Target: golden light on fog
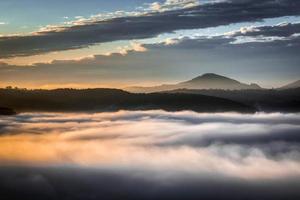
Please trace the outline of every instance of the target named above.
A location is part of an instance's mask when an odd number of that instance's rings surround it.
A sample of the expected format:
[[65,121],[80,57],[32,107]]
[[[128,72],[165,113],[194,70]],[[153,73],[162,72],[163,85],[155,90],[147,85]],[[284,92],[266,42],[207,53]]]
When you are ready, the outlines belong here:
[[[278,129],[283,128],[287,131],[300,127],[292,124],[288,126],[286,124],[272,125],[273,120],[283,120],[288,117],[295,120],[299,120],[299,115],[261,114],[255,116],[235,114],[198,114],[191,112],[170,113],[161,111],[137,111],[133,112],[122,111],[114,113],[85,114],[81,113],[65,114],[46,114],[41,113],[24,115],[21,121],[11,124],[9,129],[0,138],[0,158],[2,165],[11,163],[42,165],[73,165],[78,166],[139,168],[163,171],[186,173],[195,175],[212,173],[249,179],[274,178],[296,175],[300,175],[300,163],[296,158],[300,156],[295,151],[285,152],[285,159],[273,158],[258,146],[217,142],[206,145],[200,145],[210,134],[217,138],[225,136],[230,138],[255,132],[254,136],[264,135],[266,130],[274,128]],[[266,144],[265,149],[271,144],[272,148],[288,145],[292,148],[292,144],[276,143]],[[237,119],[236,125],[225,121],[229,119]],[[189,118],[200,122],[192,124],[188,122]],[[243,123],[238,122],[238,118],[245,121]],[[200,146],[195,145],[196,140]],[[263,119],[263,123],[258,122]]]

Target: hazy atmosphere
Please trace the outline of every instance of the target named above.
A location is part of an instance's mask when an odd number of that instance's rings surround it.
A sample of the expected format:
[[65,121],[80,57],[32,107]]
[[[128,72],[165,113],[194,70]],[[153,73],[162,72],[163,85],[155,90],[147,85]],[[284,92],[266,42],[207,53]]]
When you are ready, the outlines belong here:
[[0,0],[0,200],[120,200],[225,200],[300,200],[300,1],[293,0],[85,0]]
[[[188,111],[171,113],[162,111],[121,111],[114,113],[84,114],[28,113],[1,120],[0,157],[1,162],[4,167],[0,168],[0,186],[5,188],[4,192],[15,187],[15,197],[29,197],[27,191],[37,193],[43,199],[61,195],[59,191],[68,194],[64,198],[89,198],[90,192],[98,197],[102,193],[111,193],[113,198],[127,192],[128,196],[142,199],[154,198],[161,194],[167,198],[178,198],[185,193],[194,199],[206,197],[207,193],[226,182],[226,186],[221,189],[220,194],[214,194],[215,198],[225,194],[231,197],[239,194],[240,198],[248,199],[245,187],[251,187],[251,197],[265,197],[269,199],[280,199],[284,197],[290,199],[299,199],[300,180],[300,154],[299,144],[300,118],[298,114],[282,114],[278,113],[270,114],[258,113],[254,115],[244,115],[232,113],[220,114],[197,113]],[[19,176],[8,178],[6,165],[20,165],[27,166],[22,169],[15,167],[11,170],[18,170]],[[56,180],[54,171],[81,171],[74,176],[67,172],[60,176],[62,183]],[[58,188],[62,184],[68,184],[72,188],[78,190],[84,189],[78,193],[70,193],[63,188]],[[88,181],[84,177],[82,185],[73,184],[72,181],[79,181],[81,176],[91,176],[95,173],[95,177]],[[287,188],[262,195],[258,193],[279,187]],[[45,171],[45,166],[50,166],[50,171]],[[32,169],[28,165],[39,166]],[[143,186],[147,188],[137,188]]]

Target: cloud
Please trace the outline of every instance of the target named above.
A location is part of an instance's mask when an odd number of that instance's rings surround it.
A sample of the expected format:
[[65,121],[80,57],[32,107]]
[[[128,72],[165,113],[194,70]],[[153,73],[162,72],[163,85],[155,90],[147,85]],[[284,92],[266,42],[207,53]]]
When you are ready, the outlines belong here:
[[[299,43],[300,23],[282,23],[272,26],[257,26],[241,27],[240,30],[230,32],[217,35],[218,36],[210,36],[190,37],[186,37],[178,39],[172,39],[177,42],[175,44],[183,43],[186,41],[200,42],[204,44],[209,44],[213,47],[218,47],[219,45],[223,45],[235,47],[234,43],[237,43],[237,41],[245,41],[239,43],[246,43],[252,45],[255,49],[256,42],[269,42],[271,47],[274,46],[275,48],[278,43],[282,43],[282,48],[285,45],[291,44],[299,47]],[[193,46],[198,46],[204,48],[208,46],[204,45],[199,45],[197,44]]]
[[[96,198],[110,197],[110,199],[119,199],[120,195],[129,199],[199,199],[199,197],[207,199],[233,199],[237,196],[246,199],[279,199],[283,198],[295,199],[299,197],[300,170],[299,125],[300,118],[299,114],[266,113],[246,114],[228,113],[202,114],[188,111],[172,113],[158,110],[152,111],[125,111],[101,113],[26,113],[11,117],[0,118],[0,164],[0,194],[13,199],[25,198],[34,199],[68,199],[72,198],[85,199],[92,196]],[[217,194],[214,188],[222,188]]]
[[[280,24],[273,26],[264,26],[254,27],[255,26],[248,27],[242,27],[240,30],[231,32],[226,34],[227,35],[235,38],[242,37],[246,38],[249,37],[255,39],[270,42],[276,40],[286,40],[290,42],[290,43],[294,43],[295,45],[299,45],[299,41],[297,40],[293,41],[293,39],[298,39],[298,38],[300,31],[300,23],[280,23]],[[266,40],[269,38],[271,40]]]
[[[0,77],[3,86],[11,85],[22,87],[42,87],[46,86],[59,87],[124,87],[128,85],[140,85],[146,81],[165,83],[169,80],[176,81],[192,78],[202,73],[211,72],[225,74],[243,81],[245,75],[251,77],[251,82],[261,81],[262,86],[267,79],[274,80],[274,76],[277,76],[277,85],[281,78],[293,81],[297,79],[300,73],[298,65],[300,61],[298,56],[300,47],[300,23],[282,23],[277,25],[271,26],[244,27],[239,30],[212,36],[200,36],[177,38],[170,38],[160,43],[144,44],[134,41],[128,45],[118,48],[119,53],[114,53],[107,55],[93,55],[72,60],[54,60],[48,63],[36,63],[30,66],[17,66],[4,63],[0,63]],[[261,76],[261,80],[253,80],[253,77],[258,77]],[[268,86],[276,87],[275,82]],[[34,78],[36,85],[31,85]],[[257,70],[261,72],[257,76]],[[179,76],[185,75],[185,78]]]
[[[300,6],[298,1],[288,0],[251,0],[247,1],[232,1],[211,3],[173,10],[169,10],[161,12],[132,13],[128,16],[115,17],[102,20],[95,18],[85,20],[81,20],[79,24],[68,26],[49,26],[38,32],[29,35],[17,36],[4,36],[0,37],[0,58],[6,58],[20,56],[27,56],[56,51],[83,48],[98,43],[109,42],[121,40],[128,40],[148,38],[154,37],[162,33],[170,32],[181,29],[205,28],[241,22],[258,21],[267,18],[286,16],[294,16],[300,14]],[[168,1],[164,4],[184,4],[190,1]]]
[[168,170],[170,174],[185,173],[195,176],[214,173],[246,179],[270,179],[291,176],[300,176],[299,166],[300,152],[299,123],[300,119],[298,114],[269,114],[259,113],[254,115],[232,114],[201,114],[187,111],[171,113],[162,111],[121,111],[116,113],[72,114],[30,113],[8,118],[1,121],[1,138],[0,157],[1,163],[31,163],[35,164],[44,163],[60,165],[67,164],[89,166],[99,166],[129,168],[138,168],[163,172]]
[[[135,52],[146,52],[147,50],[147,49],[143,44],[136,42],[132,42],[131,41],[130,46],[121,47],[117,48],[119,49],[119,53],[123,55],[125,55],[134,51]],[[108,54],[111,55],[113,54]]]
[[155,11],[162,12],[167,11],[180,9],[194,7],[200,5],[200,2],[197,0],[166,0],[166,1],[162,3],[158,2],[154,2],[149,4],[149,6],[150,10]]

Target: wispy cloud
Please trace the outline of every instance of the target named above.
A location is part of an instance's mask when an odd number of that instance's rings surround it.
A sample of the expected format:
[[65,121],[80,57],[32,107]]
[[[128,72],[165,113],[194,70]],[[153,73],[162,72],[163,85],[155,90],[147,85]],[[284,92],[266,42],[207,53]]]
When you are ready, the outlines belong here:
[[180,9],[194,7],[200,5],[200,4],[199,0],[166,0],[166,1],[162,3],[160,2],[154,2],[147,5],[149,5],[149,9],[145,9],[148,10],[162,12],[171,10],[175,10]]
[[[25,56],[63,50],[83,48],[93,44],[113,41],[138,39],[154,37],[162,33],[170,32],[181,29],[205,28],[241,22],[258,21],[267,18],[300,15],[300,2],[291,0],[283,0],[279,1],[275,0],[250,0],[248,1],[239,1],[217,2],[208,4],[191,6],[191,7],[159,12],[150,11],[124,14],[121,10],[119,17],[115,15],[111,18],[107,18],[99,20],[97,17],[87,18],[78,18],[77,24],[71,23],[70,25],[62,26],[49,25],[40,31],[29,35],[0,37],[0,58],[5,58],[19,56]],[[190,5],[190,1],[166,1],[166,3],[159,6],[168,5]]]

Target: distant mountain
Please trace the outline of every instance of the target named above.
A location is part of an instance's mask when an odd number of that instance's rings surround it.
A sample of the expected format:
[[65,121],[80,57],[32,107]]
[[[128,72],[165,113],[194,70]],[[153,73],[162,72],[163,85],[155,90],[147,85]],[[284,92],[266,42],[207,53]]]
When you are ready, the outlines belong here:
[[218,89],[233,90],[252,89],[261,89],[259,88],[261,87],[256,84],[251,84],[249,85],[227,77],[211,73],[207,73],[197,77],[191,80],[177,84],[183,87],[189,89]]
[[300,88],[300,80],[296,81],[287,85],[284,86],[278,89],[289,89],[296,88]]
[[212,89],[233,90],[258,89],[262,88],[258,85],[253,83],[249,85],[227,77],[212,73],[207,73],[190,80],[176,84],[167,84],[158,86],[148,87],[129,87],[124,89],[131,92],[140,93],[145,93],[158,92],[171,90],[182,89]]

